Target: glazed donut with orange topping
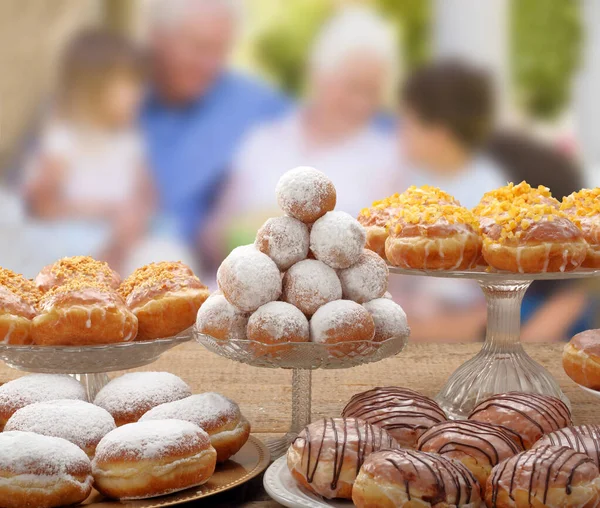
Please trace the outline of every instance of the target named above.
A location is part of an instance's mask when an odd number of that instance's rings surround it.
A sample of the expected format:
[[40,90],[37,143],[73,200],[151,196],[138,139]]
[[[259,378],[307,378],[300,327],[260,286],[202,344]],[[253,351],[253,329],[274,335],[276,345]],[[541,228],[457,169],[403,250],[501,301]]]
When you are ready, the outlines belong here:
[[574,193],[564,198],[560,209],[567,215],[569,219],[579,227],[587,244],[587,251],[586,256],[582,264],[583,267],[596,268],[600,268],[600,188],[586,189]]
[[461,270],[474,267],[481,252],[481,243],[478,224],[473,214],[465,208],[452,204],[431,203],[423,205],[418,198],[406,199],[403,205],[389,225],[389,236],[386,241],[385,251],[387,259],[392,265],[404,268],[430,270]]
[[516,193],[513,186],[509,185],[488,194],[488,203],[479,206],[479,216],[487,220],[484,224],[483,257],[488,264],[494,268],[511,272],[526,273],[563,272],[577,269],[586,257],[587,245],[581,232],[565,213],[558,209],[558,204],[543,187],[526,193]]
[[135,339],[138,329],[138,319],[127,307],[121,297],[108,286],[89,280],[78,280],[74,279],[60,286],[55,287],[43,295],[39,303],[40,312],[32,321],[32,335],[33,343],[39,345],[65,346],[107,344],[131,341]]
[[137,340],[147,340],[170,337],[185,330],[194,324],[199,309],[209,295],[209,291],[192,272],[190,268],[180,262],[160,262],[149,264],[136,270],[121,284],[119,291],[125,300],[128,306],[138,319],[139,329]]
[[600,390],[600,330],[596,329],[582,332],[574,336],[565,346],[563,351],[562,360],[563,367],[566,373],[574,382],[578,384],[594,390]]
[[35,284],[22,276],[6,269],[0,268],[0,343],[23,345],[30,344],[32,340],[31,335],[32,319],[36,316],[38,302],[41,295]]
[[38,288],[44,292],[48,291],[54,287],[61,285],[73,279],[88,279],[108,286],[113,289],[117,289],[121,281],[120,276],[105,262],[98,261],[88,256],[76,256],[63,258],[54,263],[43,268],[35,278],[35,282]]

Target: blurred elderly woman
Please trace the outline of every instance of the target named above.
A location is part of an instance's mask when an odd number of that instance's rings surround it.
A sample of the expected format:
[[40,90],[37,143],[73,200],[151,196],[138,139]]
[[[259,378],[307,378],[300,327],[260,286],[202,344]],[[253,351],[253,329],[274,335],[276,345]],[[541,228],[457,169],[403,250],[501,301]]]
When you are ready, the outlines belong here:
[[217,261],[233,245],[250,242],[257,228],[266,217],[282,214],[277,208],[274,189],[281,174],[297,165],[313,166],[324,172],[332,179],[338,190],[338,208],[356,216],[362,207],[402,187],[395,154],[393,136],[390,128],[385,128],[381,114],[387,93],[394,87],[397,70],[397,43],[389,26],[376,12],[364,7],[350,7],[342,10],[325,24],[314,45],[307,74],[307,95],[304,102],[282,119],[260,126],[247,137],[235,160],[231,179],[225,191],[208,233],[212,241],[202,243],[216,245],[218,252],[211,252]]

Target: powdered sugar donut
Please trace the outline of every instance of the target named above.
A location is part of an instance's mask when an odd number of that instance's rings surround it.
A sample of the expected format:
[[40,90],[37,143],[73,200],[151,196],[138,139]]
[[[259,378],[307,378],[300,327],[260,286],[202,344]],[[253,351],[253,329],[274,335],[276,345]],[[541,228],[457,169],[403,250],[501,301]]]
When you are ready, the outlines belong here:
[[140,421],[145,422],[153,420],[177,419],[186,421],[197,425],[207,432],[210,437],[211,443],[217,452],[217,462],[223,462],[239,451],[246,442],[250,433],[250,424],[242,414],[239,407],[236,403],[220,394],[211,392],[191,396],[181,400],[160,405],[145,414]]
[[390,299],[386,298],[375,299],[363,304],[365,308],[371,315],[374,321],[375,327],[374,341],[384,341],[394,337],[402,336],[407,337],[409,333],[409,329],[406,315],[402,307]]
[[32,374],[17,379],[0,386],[0,432],[10,417],[18,410],[33,403],[61,399],[87,400],[84,387],[75,379],[66,375],[40,374]]
[[248,315],[239,311],[231,304],[227,300],[222,294],[212,294],[198,311],[196,323],[198,331],[217,339],[222,340],[232,339],[237,340],[246,338],[246,329],[248,321]]
[[220,266],[217,272],[217,281],[220,289],[229,302],[242,312],[252,312],[262,305],[271,301],[277,300],[281,294],[281,274],[274,261],[265,254],[259,251],[252,245],[235,248],[227,257]]
[[367,310],[361,305],[349,300],[337,300],[324,305],[314,314],[310,322],[310,328],[311,338],[313,342],[324,344],[337,344],[335,348],[330,348],[330,355],[344,355],[350,353],[358,348],[357,344],[340,345],[340,343],[366,341],[373,340],[375,328],[373,319]]
[[343,298],[352,300],[358,303],[363,303],[383,296],[387,290],[388,283],[389,271],[387,264],[382,258],[373,251],[365,249],[357,262],[348,268],[339,271],[338,275],[342,284]]
[[192,394],[190,387],[180,378],[168,372],[136,372],[125,374],[110,381],[96,396],[94,404],[103,408],[112,415],[117,426],[138,421],[142,415],[151,409],[161,404],[185,398]]
[[310,248],[316,259],[322,261],[333,268],[338,269],[348,268],[359,260],[366,243],[366,233],[364,227],[355,219],[347,213],[339,211],[327,213],[313,224],[310,236]]
[[294,264],[306,258],[309,250],[309,231],[307,225],[292,217],[283,217],[269,218],[258,231],[256,236],[255,247],[262,252],[268,255],[276,264],[280,270],[285,271]]
[[91,465],[87,456],[79,447],[61,438],[45,436],[32,433],[15,431],[0,433],[0,505],[4,508],[22,508],[27,507],[48,508],[77,505],[86,499],[90,494],[93,482]]
[[179,420],[154,421],[140,422],[125,425],[107,434],[99,444],[92,464],[96,490],[108,497],[122,499],[141,499],[163,495],[201,485],[207,481],[214,472],[216,461],[216,453],[206,432],[194,424]]
[[264,347],[253,344],[253,350],[257,356],[279,353],[291,347],[289,345],[277,346],[277,344],[292,342],[306,342],[310,340],[308,320],[299,309],[286,302],[270,302],[260,307],[249,319],[247,330],[248,339],[265,344]]
[[276,187],[277,202],[282,210],[287,214],[305,223],[312,223],[327,212],[333,210],[336,204],[336,190],[331,180],[323,173],[311,167],[301,166],[287,172],[281,176]]
[[319,307],[329,302],[342,298],[342,287],[335,270],[318,260],[304,260],[292,266],[284,275],[282,300],[295,306],[308,316],[313,315]]
[[90,403],[78,400],[57,400],[46,402],[34,403],[18,410],[8,421],[5,427],[5,431],[19,431],[32,432],[47,436],[63,438],[81,448],[89,457],[93,457],[97,445],[104,436],[116,428],[113,417],[104,409]]

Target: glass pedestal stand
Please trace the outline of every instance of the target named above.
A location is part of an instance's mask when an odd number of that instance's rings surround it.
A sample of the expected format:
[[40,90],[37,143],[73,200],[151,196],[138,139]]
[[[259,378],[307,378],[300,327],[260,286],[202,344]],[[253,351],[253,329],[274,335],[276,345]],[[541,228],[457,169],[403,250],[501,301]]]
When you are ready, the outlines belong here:
[[487,327],[485,341],[481,350],[475,357],[465,363],[454,372],[435,398],[451,419],[463,419],[467,417],[476,404],[493,394],[514,391],[532,392],[560,397],[568,406],[569,402],[556,381],[547,370],[533,360],[524,350],[520,340],[520,320],[521,304],[526,291],[533,281],[584,278],[600,275],[600,270],[579,270],[574,272],[531,274],[520,274],[492,272],[481,270],[455,271],[432,271],[412,270],[390,267],[391,272],[397,274],[452,278],[472,279],[477,281],[485,294],[487,305]]
[[400,353],[407,343],[408,335],[404,334],[381,342],[368,341],[354,342],[346,342],[339,344],[320,344],[311,342],[297,343],[292,342],[268,345],[250,340],[220,340],[196,331],[194,333],[196,340],[212,352],[234,361],[258,367],[292,369],[292,415],[290,429],[284,436],[272,440],[267,443],[272,459],[282,456],[301,430],[311,421],[312,369],[342,369],[379,361]]

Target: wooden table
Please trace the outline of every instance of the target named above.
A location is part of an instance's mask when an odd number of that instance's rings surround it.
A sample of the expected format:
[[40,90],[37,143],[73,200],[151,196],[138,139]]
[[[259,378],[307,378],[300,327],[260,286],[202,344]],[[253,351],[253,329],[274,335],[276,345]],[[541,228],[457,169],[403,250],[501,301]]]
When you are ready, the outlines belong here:
[[[141,370],[165,370],[177,374],[190,384],[194,392],[217,391],[237,401],[252,424],[254,434],[263,440],[285,432],[289,429],[291,397],[291,371],[256,368],[233,362],[215,355],[194,343],[187,343],[169,352],[156,363]],[[479,350],[481,344],[411,344],[399,356],[377,363],[345,370],[316,371],[313,375],[313,418],[338,415],[347,400],[355,393],[377,386],[394,385],[411,388],[433,397],[455,369]],[[564,373],[561,366],[562,344],[527,345],[527,352],[554,375],[572,403],[575,424],[597,422],[600,418],[600,401],[580,390]],[[215,507],[273,508],[281,505],[270,500],[262,487],[262,477],[224,495],[212,497],[201,503],[191,503],[186,506]],[[0,383],[18,377],[21,373],[0,364]]]

